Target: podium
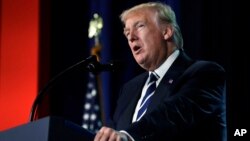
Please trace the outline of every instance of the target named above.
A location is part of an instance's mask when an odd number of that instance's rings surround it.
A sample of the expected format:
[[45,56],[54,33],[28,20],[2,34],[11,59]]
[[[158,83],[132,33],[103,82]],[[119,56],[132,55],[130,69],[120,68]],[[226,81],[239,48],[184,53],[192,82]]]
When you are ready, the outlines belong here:
[[59,117],[52,117],[48,116],[50,117],[45,117],[35,121],[6,130],[2,132],[0,132],[0,141],[93,141],[94,139],[95,134],[84,129],[80,126],[72,122]]

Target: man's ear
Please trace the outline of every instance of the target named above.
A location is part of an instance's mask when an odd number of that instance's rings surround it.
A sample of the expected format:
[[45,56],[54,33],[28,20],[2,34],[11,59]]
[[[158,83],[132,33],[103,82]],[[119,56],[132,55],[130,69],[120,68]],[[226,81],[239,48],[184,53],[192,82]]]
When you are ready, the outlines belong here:
[[173,32],[173,27],[169,25],[168,25],[166,26],[165,27],[165,28],[163,32],[164,39],[167,40],[171,38],[172,38],[173,34],[174,30]]

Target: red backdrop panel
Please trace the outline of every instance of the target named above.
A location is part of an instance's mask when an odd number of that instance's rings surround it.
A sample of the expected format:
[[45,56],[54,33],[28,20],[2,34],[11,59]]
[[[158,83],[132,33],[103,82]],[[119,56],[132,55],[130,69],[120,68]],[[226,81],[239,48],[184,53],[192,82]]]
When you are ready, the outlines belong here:
[[0,13],[0,77],[0,131],[23,124],[28,122],[30,110],[32,103],[34,99],[37,94],[38,76],[38,52],[39,18],[39,0],[0,0],[1,4]]

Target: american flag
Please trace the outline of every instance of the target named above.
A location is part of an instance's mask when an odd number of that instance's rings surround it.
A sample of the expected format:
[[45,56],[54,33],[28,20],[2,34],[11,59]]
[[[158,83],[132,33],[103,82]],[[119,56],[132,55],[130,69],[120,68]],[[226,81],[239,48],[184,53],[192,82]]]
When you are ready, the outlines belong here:
[[89,76],[89,81],[87,85],[87,92],[85,98],[83,116],[83,120],[82,127],[86,129],[95,133],[101,128],[102,124],[101,116],[101,112],[99,98],[98,92],[97,81],[96,76],[92,73],[90,71]]

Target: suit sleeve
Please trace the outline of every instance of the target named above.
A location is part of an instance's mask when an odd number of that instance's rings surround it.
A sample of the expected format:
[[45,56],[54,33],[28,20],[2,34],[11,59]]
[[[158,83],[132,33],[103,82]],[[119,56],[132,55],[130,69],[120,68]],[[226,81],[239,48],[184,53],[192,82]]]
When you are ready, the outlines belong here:
[[[220,134],[220,131],[223,127],[224,122],[222,118],[225,113],[225,104],[224,102],[225,98],[224,94],[225,82],[225,74],[224,69],[214,63],[202,62],[192,66],[192,68],[186,70],[179,78],[175,85],[173,90],[170,96],[166,98],[150,113],[146,115],[139,121],[131,125],[126,131],[136,140],[164,140],[181,139],[192,136],[192,132],[196,132],[200,136],[202,136],[213,139],[207,134]],[[204,133],[198,130],[204,130],[211,133]]]

